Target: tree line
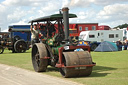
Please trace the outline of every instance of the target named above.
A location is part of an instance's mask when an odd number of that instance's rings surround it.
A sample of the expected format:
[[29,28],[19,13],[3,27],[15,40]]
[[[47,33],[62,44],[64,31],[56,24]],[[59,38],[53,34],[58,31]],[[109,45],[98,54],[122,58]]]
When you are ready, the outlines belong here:
[[128,26],[128,24],[127,23],[120,25],[119,25],[113,28],[121,28],[119,29],[127,28]]

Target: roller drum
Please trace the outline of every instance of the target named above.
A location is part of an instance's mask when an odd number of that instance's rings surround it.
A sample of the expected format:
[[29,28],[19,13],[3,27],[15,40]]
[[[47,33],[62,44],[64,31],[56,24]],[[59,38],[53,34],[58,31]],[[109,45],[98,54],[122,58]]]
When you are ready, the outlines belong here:
[[[83,51],[79,52],[63,52],[63,56],[64,55],[62,60],[63,60],[65,66],[71,66],[86,65],[91,65],[92,63],[92,59],[90,53],[87,51]],[[60,68],[60,70],[61,74],[65,77],[72,77],[85,76],[89,76],[91,74],[92,70],[92,66],[90,67],[77,67],[65,68],[67,67]]]

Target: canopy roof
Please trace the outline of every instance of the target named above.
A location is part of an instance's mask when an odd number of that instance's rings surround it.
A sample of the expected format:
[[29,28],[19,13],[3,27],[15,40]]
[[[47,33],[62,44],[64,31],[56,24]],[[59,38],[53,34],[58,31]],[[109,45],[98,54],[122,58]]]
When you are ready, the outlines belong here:
[[[49,20],[52,21],[59,19],[62,19],[63,18],[63,14],[53,14],[53,15],[42,17],[29,21],[29,23],[36,22],[41,22]],[[69,18],[73,18],[78,17],[74,14],[69,14]]]

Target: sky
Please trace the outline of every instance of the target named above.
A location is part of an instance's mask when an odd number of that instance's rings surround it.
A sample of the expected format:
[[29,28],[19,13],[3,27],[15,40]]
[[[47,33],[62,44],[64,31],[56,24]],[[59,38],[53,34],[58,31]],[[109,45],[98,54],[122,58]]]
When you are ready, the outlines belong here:
[[69,12],[69,13],[73,13],[77,15],[77,18],[73,19],[70,19],[70,23],[97,23],[100,25],[107,25],[111,27],[112,28],[122,24],[128,23],[128,0],[0,0],[0,27],[2,31],[7,31],[9,25],[28,25],[30,20],[45,16],[51,15],[52,14],[59,13],[59,10],[63,8],[63,7],[67,7],[70,9]]

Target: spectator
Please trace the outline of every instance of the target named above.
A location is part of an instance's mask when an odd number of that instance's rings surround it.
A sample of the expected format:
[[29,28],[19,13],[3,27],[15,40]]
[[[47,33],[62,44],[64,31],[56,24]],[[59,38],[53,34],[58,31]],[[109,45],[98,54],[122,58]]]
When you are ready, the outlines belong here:
[[124,41],[124,50],[127,50],[128,44],[128,40],[126,38]]
[[123,50],[122,49],[122,43],[120,39],[116,42],[116,46],[117,45],[119,51]]

